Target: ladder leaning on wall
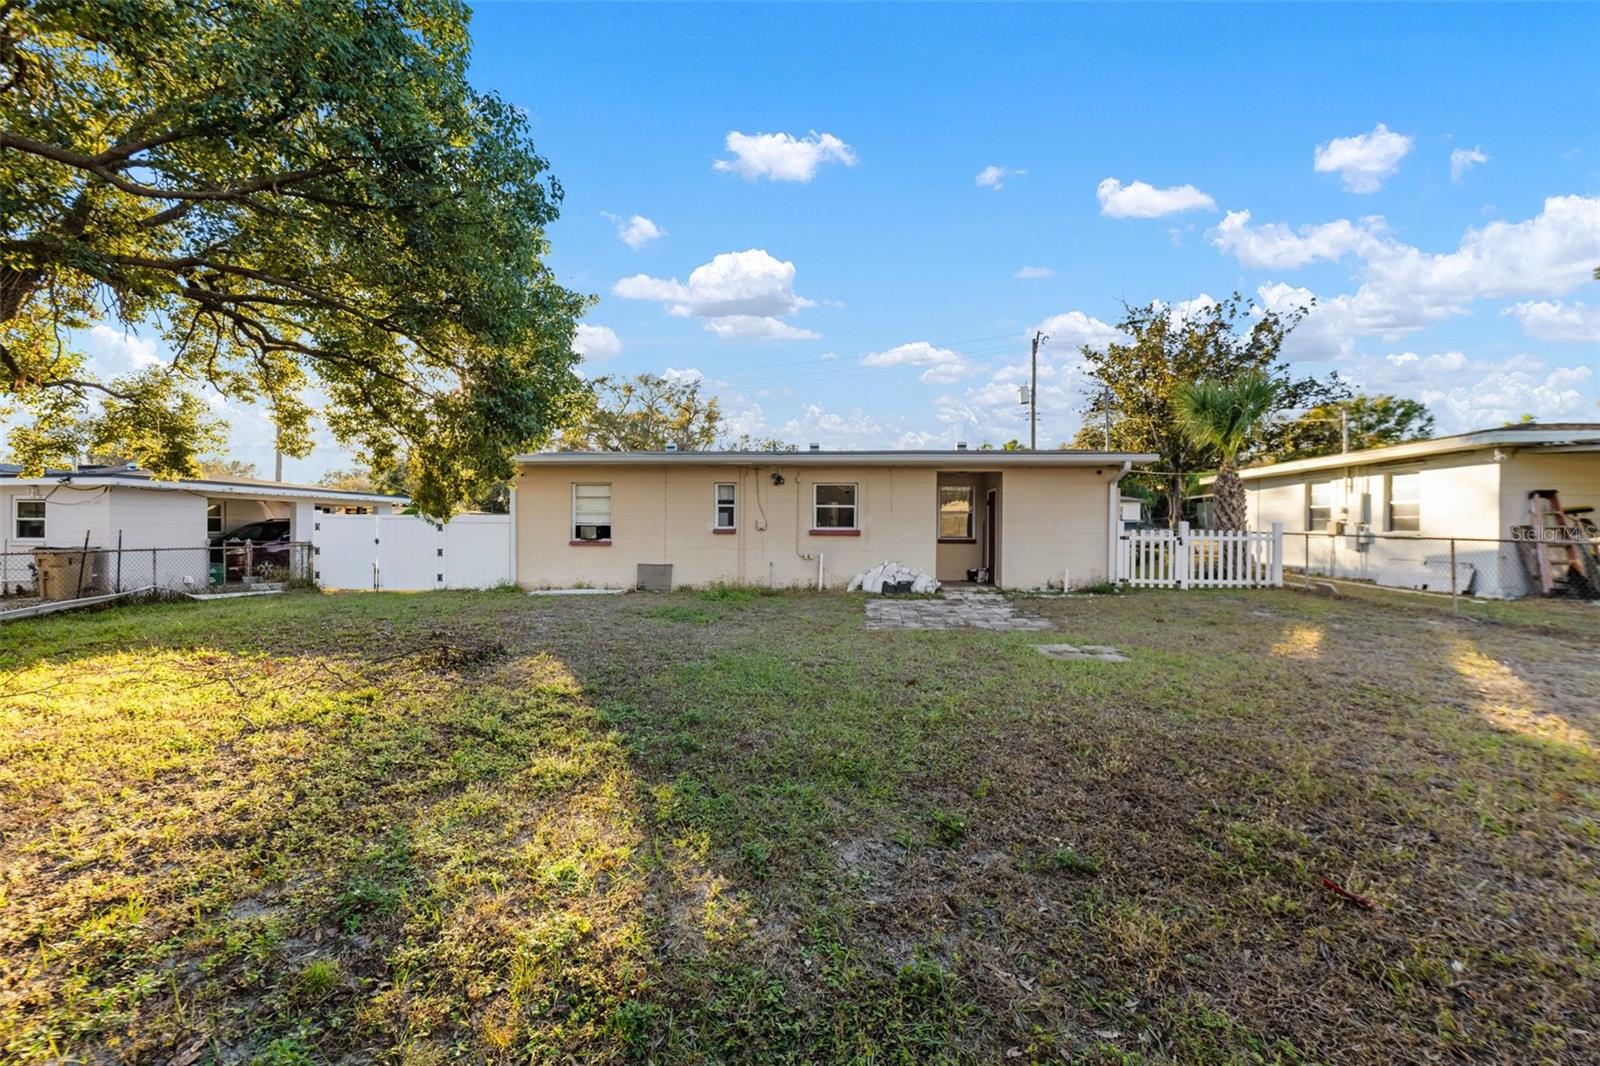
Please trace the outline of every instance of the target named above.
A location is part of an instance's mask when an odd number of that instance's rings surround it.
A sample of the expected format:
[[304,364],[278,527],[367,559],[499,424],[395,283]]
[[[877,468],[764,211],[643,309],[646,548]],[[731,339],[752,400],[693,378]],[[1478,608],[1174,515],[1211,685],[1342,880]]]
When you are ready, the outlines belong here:
[[1518,531],[1524,565],[1530,580],[1545,596],[1573,595],[1583,598],[1600,597],[1600,541],[1594,537],[1594,524],[1586,518],[1563,510],[1557,490],[1532,490],[1529,494],[1530,525]]

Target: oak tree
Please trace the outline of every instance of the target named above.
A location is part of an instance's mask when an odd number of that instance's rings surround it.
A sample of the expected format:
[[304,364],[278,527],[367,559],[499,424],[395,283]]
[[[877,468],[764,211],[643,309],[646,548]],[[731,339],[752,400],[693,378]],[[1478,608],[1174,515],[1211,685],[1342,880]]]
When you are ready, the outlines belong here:
[[[188,475],[218,438],[201,390],[270,411],[284,453],[301,457],[311,448],[310,418],[318,406],[335,437],[382,466],[407,451],[412,493],[426,512],[441,513],[508,474],[510,454],[542,443],[582,397],[571,341],[585,298],[560,286],[543,260],[563,191],[531,142],[522,111],[469,85],[467,11],[454,0],[33,0],[0,4],[0,402],[20,425],[11,448],[32,470],[88,450],[122,454],[161,475]],[[105,320],[152,332],[162,340],[163,358],[133,375],[100,375],[77,343],[86,327]]]

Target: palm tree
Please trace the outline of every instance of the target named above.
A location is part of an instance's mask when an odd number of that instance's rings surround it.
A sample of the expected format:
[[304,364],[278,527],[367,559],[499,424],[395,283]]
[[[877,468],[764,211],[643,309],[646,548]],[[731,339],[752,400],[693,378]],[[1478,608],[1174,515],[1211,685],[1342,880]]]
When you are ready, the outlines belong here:
[[1218,472],[1213,485],[1216,518],[1221,529],[1235,530],[1244,529],[1247,521],[1247,502],[1242,482],[1237,473],[1237,455],[1256,434],[1276,406],[1281,385],[1260,371],[1248,371],[1226,382],[1205,379],[1179,386],[1174,395],[1176,413],[1181,430],[1197,446],[1215,448],[1220,455]]

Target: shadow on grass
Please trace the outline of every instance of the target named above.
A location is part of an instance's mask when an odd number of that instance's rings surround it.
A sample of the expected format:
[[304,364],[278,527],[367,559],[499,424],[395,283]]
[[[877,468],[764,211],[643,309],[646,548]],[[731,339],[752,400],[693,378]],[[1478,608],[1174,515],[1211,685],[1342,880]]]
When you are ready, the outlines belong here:
[[[1300,597],[1131,597],[1050,605],[1070,639],[1120,645],[1131,663],[1056,663],[1031,653],[1028,634],[864,633],[856,599],[696,595],[548,604],[493,594],[461,597],[289,597],[269,610],[150,608],[40,625],[0,671],[0,961],[0,1047],[19,1060],[95,1054],[293,1061],[375,1053],[431,1062],[459,1051],[490,1060],[931,1061],[1314,1058],[1360,1043],[1376,1059],[1417,1049],[1568,1055],[1595,988],[1593,869],[1596,773],[1582,737],[1513,732],[1481,713],[1486,682],[1461,664],[1518,661],[1516,635],[1419,640],[1416,629]],[[1376,914],[1358,911],[1319,886],[1323,876],[1379,901]],[[1491,670],[1500,703],[1529,705],[1534,696]],[[1581,676],[1560,675],[1556,691],[1586,692]]]

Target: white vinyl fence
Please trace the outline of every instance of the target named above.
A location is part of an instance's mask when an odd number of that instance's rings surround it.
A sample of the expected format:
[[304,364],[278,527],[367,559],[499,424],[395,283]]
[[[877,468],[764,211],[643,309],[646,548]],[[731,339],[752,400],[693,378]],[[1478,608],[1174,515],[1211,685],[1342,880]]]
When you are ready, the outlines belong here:
[[408,591],[486,588],[512,581],[511,522],[509,515],[473,514],[459,515],[442,524],[416,515],[340,515],[319,513],[313,522],[314,578],[324,588]]
[[1120,535],[1117,579],[1135,587],[1193,588],[1282,586],[1283,582],[1283,538],[1281,524],[1275,523],[1270,532],[1236,531],[1191,531],[1187,523],[1181,523],[1178,530],[1131,530]]

